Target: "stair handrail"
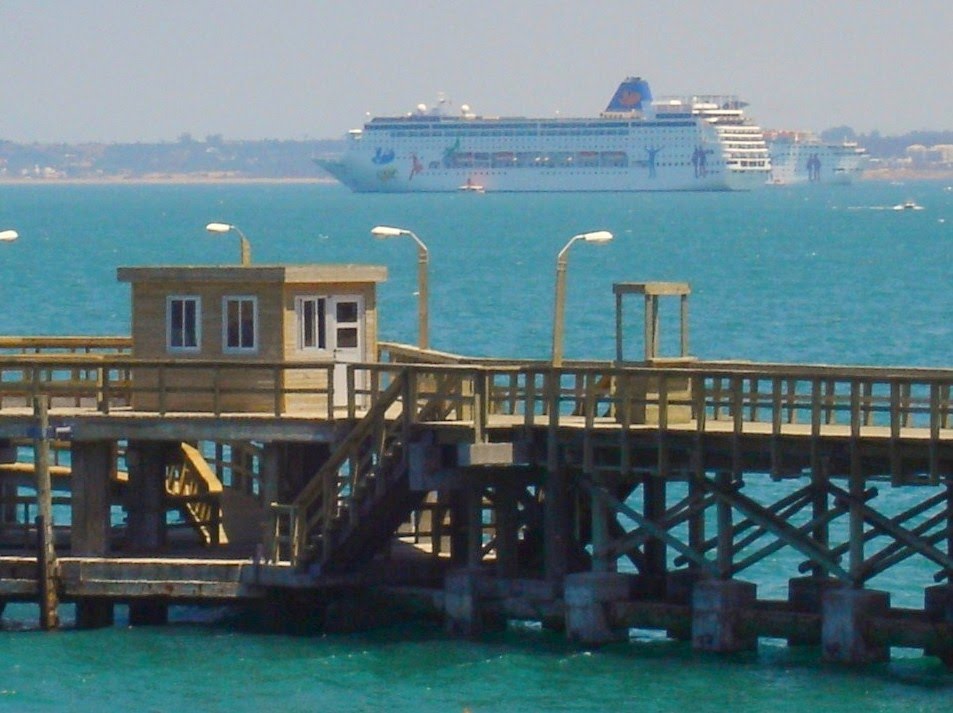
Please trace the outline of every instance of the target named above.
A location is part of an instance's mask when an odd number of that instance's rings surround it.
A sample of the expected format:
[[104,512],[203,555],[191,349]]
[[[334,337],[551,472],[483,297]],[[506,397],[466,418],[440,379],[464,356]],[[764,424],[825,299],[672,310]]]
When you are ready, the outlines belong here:
[[167,495],[182,501],[183,509],[190,521],[202,534],[207,544],[218,544],[221,518],[221,508],[220,497],[223,490],[223,484],[211,469],[199,450],[190,444],[182,442],[181,447],[183,458],[181,464],[167,468],[165,487]]
[[211,469],[199,450],[190,444],[182,442],[181,447],[183,462],[179,477],[167,478],[166,485],[167,492],[172,495],[219,494],[223,489],[223,484]]

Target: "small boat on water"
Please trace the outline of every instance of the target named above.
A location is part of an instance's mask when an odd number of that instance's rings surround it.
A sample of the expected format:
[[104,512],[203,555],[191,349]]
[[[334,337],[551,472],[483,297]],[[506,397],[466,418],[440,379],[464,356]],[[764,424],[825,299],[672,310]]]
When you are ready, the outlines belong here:
[[475,184],[468,180],[466,183],[458,187],[458,191],[462,192],[477,193],[484,193],[485,189],[483,185]]
[[918,204],[913,200],[911,199],[899,204],[893,206],[893,210],[899,211],[904,210],[923,210],[923,206]]

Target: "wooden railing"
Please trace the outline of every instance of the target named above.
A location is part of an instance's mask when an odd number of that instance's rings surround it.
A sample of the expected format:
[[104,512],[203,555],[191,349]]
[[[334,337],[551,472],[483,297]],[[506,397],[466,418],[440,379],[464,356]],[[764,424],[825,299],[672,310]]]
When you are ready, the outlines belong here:
[[[482,430],[494,418],[505,416],[531,426],[541,417],[578,418],[586,423],[649,424],[661,427],[729,428],[740,432],[755,423],[778,435],[798,424],[817,433],[823,428],[841,425],[849,435],[874,434],[877,427],[894,439],[909,435],[936,441],[953,429],[953,370],[710,362],[689,362],[673,367],[586,362],[570,363],[557,370],[540,361],[467,360],[453,355],[389,345],[381,352],[395,361],[348,365],[347,416],[357,418],[374,406],[399,373],[407,373],[409,420],[469,423]],[[264,413],[279,416],[311,412],[320,418],[335,419],[333,364],[184,359],[146,360],[120,355],[71,353],[51,356],[39,354],[0,357],[0,407],[25,406],[42,393],[55,404],[85,407],[105,413],[121,407],[157,414],[186,410],[220,414],[231,411]],[[308,410],[293,405],[296,397],[312,398]],[[181,400],[186,397],[200,402],[196,407],[182,409]],[[261,378],[248,382],[248,372],[253,371]],[[255,408],[243,405],[250,399]]]
[[206,544],[213,545],[223,544],[221,533],[221,505],[222,483],[213,472],[199,451],[188,443],[181,443],[182,461],[167,467],[165,485],[166,495],[170,502],[178,506],[186,516],[190,525],[198,530]]
[[[40,355],[0,356],[0,408],[27,406],[41,394],[50,397],[51,405],[85,407],[107,414],[112,409],[134,407],[138,411],[162,414],[178,411],[199,411],[218,414],[230,411],[268,413],[278,416],[288,413],[319,410],[322,417],[334,417],[334,364],[308,364],[270,361],[206,360],[149,360],[97,354]],[[289,406],[289,401],[297,397],[313,397],[315,406],[303,407]],[[299,386],[288,385],[299,374],[316,383]],[[250,371],[258,376],[253,384],[248,378]],[[234,402],[240,402],[240,406],[229,406]]]
[[441,403],[446,406],[437,414],[410,410],[410,419],[469,422],[482,429],[500,415],[532,427],[542,417],[576,418],[588,424],[607,423],[672,427],[742,432],[753,423],[775,435],[792,432],[791,426],[800,425],[816,436],[822,428],[839,426],[850,436],[918,437],[934,440],[953,437],[953,370],[712,363],[699,362],[672,368],[644,366],[569,366],[555,370],[548,366],[510,365],[493,366],[396,363],[351,365],[350,384],[365,383],[367,388],[351,388],[349,410],[353,415],[360,403],[374,403],[380,391],[398,371],[407,375],[408,389],[419,405]]
[[132,354],[132,338],[127,336],[0,336],[0,355],[31,354],[55,355],[62,354]]

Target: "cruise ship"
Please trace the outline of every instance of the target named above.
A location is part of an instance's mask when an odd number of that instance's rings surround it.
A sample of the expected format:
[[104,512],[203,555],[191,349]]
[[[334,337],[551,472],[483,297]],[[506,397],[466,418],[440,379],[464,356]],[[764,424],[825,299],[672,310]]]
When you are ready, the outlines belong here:
[[518,191],[713,191],[752,190],[767,184],[771,163],[761,129],[744,116],[744,103],[728,95],[653,100],[648,81],[632,76],[622,82],[600,116],[589,118],[537,118],[477,116],[464,104],[459,113],[450,113],[446,101],[431,109],[422,105],[407,115],[375,118],[348,133],[343,158],[333,161],[318,161],[328,172],[357,192]]
[[861,176],[870,161],[867,151],[855,142],[832,143],[823,141],[811,132],[769,131],[765,135],[771,159],[771,184],[782,185],[807,183],[834,184],[848,184]]

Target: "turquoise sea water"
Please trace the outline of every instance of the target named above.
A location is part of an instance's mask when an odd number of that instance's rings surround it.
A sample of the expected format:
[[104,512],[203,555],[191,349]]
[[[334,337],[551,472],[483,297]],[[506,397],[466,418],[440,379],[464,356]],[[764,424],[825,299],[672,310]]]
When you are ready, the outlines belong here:
[[[115,278],[117,266],[235,263],[239,240],[204,232],[208,221],[233,222],[249,237],[257,263],[354,262],[384,264],[391,275],[380,291],[381,338],[413,343],[416,339],[416,257],[411,240],[374,241],[368,232],[376,223],[411,228],[429,245],[431,257],[431,341],[435,348],[475,355],[547,357],[550,349],[555,255],[574,233],[607,228],[617,236],[609,245],[574,244],[569,258],[565,353],[568,358],[610,359],[614,354],[614,281],[670,280],[691,282],[691,352],[699,357],[950,367],[953,342],[953,192],[942,182],[895,184],[870,182],[847,187],[778,188],[749,194],[451,195],[359,196],[333,185],[0,186],[0,229],[16,228],[21,240],[0,246],[0,332],[7,334],[128,334],[129,288]],[[593,651],[579,651],[553,634],[522,626],[477,642],[454,641],[426,624],[355,635],[285,637],[248,632],[233,619],[187,609],[175,611],[176,625],[157,629],[124,627],[121,609],[116,627],[102,631],[35,632],[36,607],[10,604],[0,634],[0,710],[263,710],[312,711],[397,710],[434,711],[632,710],[761,711],[928,711],[953,709],[953,675],[918,652],[895,651],[892,663],[853,671],[821,665],[818,653],[764,640],[757,653],[728,658],[696,654],[686,645],[652,637]],[[931,571],[913,562],[878,585],[891,589],[897,604],[917,606]],[[773,581],[770,561],[761,572],[762,596],[783,592],[789,567]],[[627,357],[640,355],[639,306],[633,303]],[[925,209],[894,212],[889,207],[913,198]]]

